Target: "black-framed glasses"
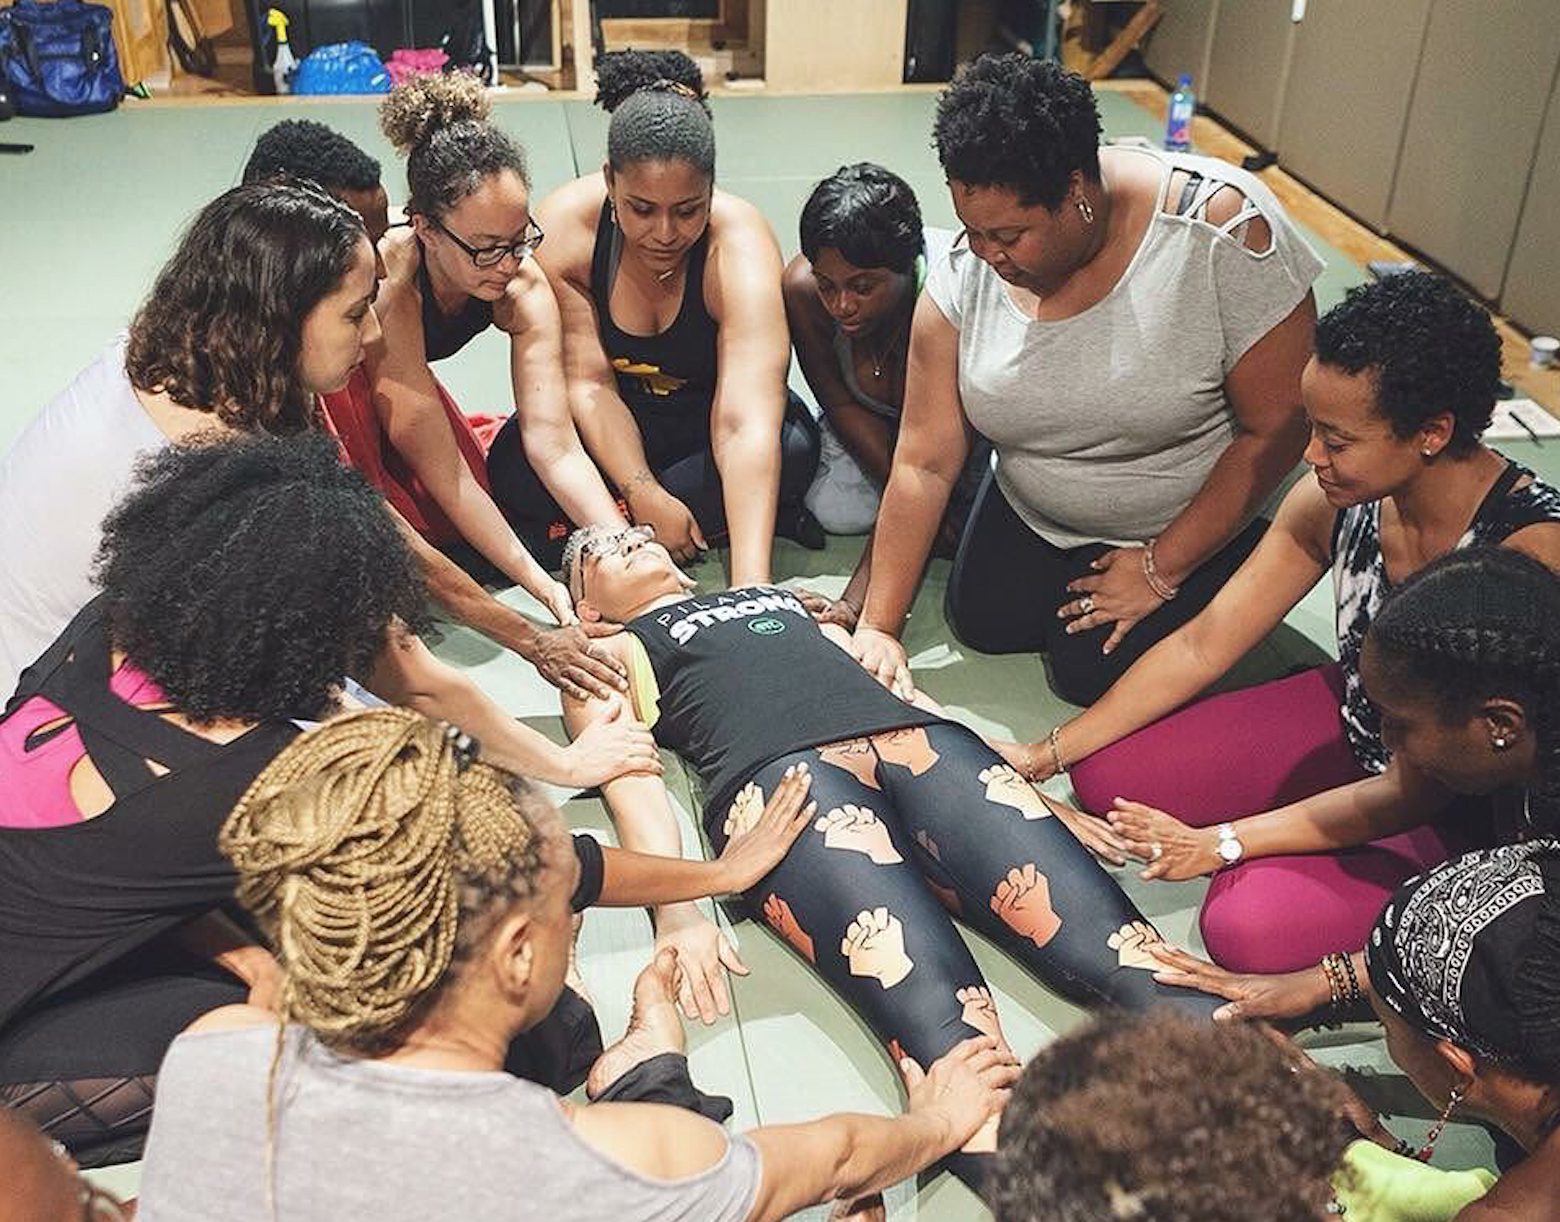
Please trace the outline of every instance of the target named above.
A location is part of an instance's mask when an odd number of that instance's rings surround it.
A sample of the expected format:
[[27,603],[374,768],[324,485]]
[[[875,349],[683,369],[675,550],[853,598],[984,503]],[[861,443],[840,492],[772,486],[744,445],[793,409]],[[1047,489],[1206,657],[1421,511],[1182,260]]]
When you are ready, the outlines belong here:
[[513,242],[481,247],[473,247],[453,232],[440,220],[430,217],[431,222],[446,236],[468,255],[477,267],[495,267],[507,257],[513,257],[517,263],[525,261],[542,244],[545,234],[533,218],[529,219],[521,237]]

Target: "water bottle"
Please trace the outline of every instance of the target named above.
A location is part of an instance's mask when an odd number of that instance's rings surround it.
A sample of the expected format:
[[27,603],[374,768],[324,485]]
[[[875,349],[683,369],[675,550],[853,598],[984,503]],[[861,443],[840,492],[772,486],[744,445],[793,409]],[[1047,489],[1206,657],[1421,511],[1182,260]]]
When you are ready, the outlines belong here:
[[1191,149],[1191,121],[1196,108],[1195,96],[1191,88],[1192,78],[1189,73],[1181,73],[1177,85],[1169,100],[1164,145],[1167,151],[1186,152]]

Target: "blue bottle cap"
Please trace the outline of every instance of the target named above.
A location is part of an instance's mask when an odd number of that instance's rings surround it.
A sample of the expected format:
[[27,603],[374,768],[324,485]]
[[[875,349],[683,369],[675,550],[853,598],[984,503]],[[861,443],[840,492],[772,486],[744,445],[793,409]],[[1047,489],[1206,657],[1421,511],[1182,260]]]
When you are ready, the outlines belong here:
[[1178,79],[1178,88],[1189,88],[1192,82],[1192,75],[1189,73],[1180,73]]

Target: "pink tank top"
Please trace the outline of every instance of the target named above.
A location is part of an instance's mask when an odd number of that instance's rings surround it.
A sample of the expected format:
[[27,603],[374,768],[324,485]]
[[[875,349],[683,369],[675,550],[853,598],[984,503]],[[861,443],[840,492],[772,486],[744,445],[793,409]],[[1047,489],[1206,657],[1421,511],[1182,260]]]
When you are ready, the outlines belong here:
[[[87,752],[73,720],[52,732],[38,730],[67,715],[56,705],[43,696],[33,696],[0,722],[0,792],[6,795],[0,806],[0,827],[30,829],[62,826],[83,820],[70,794],[70,773]],[[140,706],[165,704],[165,695],[150,678],[127,661],[110,677],[109,690],[123,701]]]

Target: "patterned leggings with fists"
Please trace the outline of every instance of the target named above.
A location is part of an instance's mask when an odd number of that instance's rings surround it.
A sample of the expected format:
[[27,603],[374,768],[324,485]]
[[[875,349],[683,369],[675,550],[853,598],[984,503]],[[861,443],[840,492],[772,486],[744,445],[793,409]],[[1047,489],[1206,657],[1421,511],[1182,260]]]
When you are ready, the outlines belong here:
[[1002,1035],[990,992],[950,916],[960,918],[1004,947],[1050,988],[1083,1005],[1119,1005],[1136,1011],[1168,1003],[1205,1018],[1221,1003],[1203,994],[1160,984],[1152,978],[1158,964],[1147,949],[1159,936],[1123,892],[1030,786],[972,732],[949,722],[801,751],[774,761],[754,775],[726,812],[712,812],[711,838],[717,848],[756,817],[788,767],[805,762],[813,775],[810,797],[818,811],[814,826],[797,840],[782,863],[745,895],[749,907],[827,980],[892,1051],[927,1065],[974,1033]]

